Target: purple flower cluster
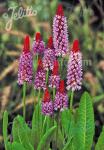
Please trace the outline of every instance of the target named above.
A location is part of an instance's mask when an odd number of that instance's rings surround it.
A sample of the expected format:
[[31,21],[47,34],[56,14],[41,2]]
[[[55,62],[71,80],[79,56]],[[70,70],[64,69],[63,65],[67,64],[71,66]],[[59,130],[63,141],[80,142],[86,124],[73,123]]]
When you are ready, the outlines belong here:
[[36,34],[36,38],[34,40],[32,47],[34,54],[39,54],[40,55],[44,54],[45,49],[45,45],[41,37],[40,33],[37,32]]
[[73,47],[70,53],[70,58],[68,63],[67,76],[67,90],[71,90],[70,89],[73,91],[82,89],[81,88],[82,82],[82,56],[79,50],[80,50],[79,48],[79,44],[78,40],[75,40],[73,44]]
[[45,115],[52,115],[53,113],[53,104],[51,99],[50,98],[50,94],[48,90],[49,89],[46,89],[44,94],[44,98],[42,102],[42,113]]
[[35,77],[34,84],[34,88],[38,90],[41,89],[45,90],[46,88],[46,73],[44,69],[43,68],[42,60],[39,58],[38,63],[38,67]]
[[20,57],[19,63],[18,76],[18,84],[21,85],[25,82],[32,83],[33,73],[33,64],[32,66],[33,59],[32,55],[30,51],[30,45],[29,36],[26,36],[25,40],[24,41],[24,46],[23,51]]
[[55,49],[56,56],[65,56],[67,54],[68,50],[68,37],[67,28],[67,24],[66,17],[64,15],[63,9],[61,3],[58,7],[57,12],[54,18],[53,23],[53,41]]
[[58,90],[60,79],[60,77],[58,72],[59,68],[58,61],[56,61],[58,60],[54,61],[54,65],[51,76],[49,78],[49,87],[53,88],[57,88]]
[[60,83],[58,91],[57,90],[54,102],[54,110],[57,111],[58,110],[63,111],[63,110],[68,108],[68,98],[67,94],[65,90],[64,80],[61,80]]
[[56,94],[54,102],[54,110],[57,111],[58,110],[63,111],[63,110],[68,108],[68,97],[66,93],[64,93],[66,92],[62,93],[58,91]]
[[55,53],[53,46],[53,41],[51,36],[48,41],[48,46],[45,50],[43,60],[43,66],[45,70],[49,70],[48,69],[52,70],[54,65],[54,61],[56,60]]

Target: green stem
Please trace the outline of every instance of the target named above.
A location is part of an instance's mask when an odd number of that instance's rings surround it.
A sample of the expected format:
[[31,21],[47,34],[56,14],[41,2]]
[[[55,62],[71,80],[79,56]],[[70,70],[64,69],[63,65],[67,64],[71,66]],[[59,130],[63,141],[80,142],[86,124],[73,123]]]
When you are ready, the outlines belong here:
[[46,86],[48,84],[48,80],[49,70],[47,70],[46,75]]
[[53,88],[53,101],[55,97],[55,88]]
[[23,106],[23,115],[25,121],[26,113],[26,82],[24,82],[23,87],[23,100],[22,98]]
[[33,92],[34,102],[34,109],[35,111],[36,99],[35,101],[36,95],[36,90],[35,88]]
[[70,109],[72,113],[73,108],[72,107],[73,103],[74,91],[71,92],[70,105]]
[[38,96],[38,102],[39,104],[40,100],[41,89],[39,89]]
[[39,138],[40,140],[40,130],[41,132],[40,128],[40,124],[39,126],[40,120],[40,97],[41,89],[39,89],[38,96],[38,128]]
[[58,137],[59,125],[59,113],[58,111],[57,118],[57,125],[56,138],[56,150],[58,146]]
[[60,67],[61,65],[60,70],[60,74],[62,72],[63,64],[63,58],[61,58]]

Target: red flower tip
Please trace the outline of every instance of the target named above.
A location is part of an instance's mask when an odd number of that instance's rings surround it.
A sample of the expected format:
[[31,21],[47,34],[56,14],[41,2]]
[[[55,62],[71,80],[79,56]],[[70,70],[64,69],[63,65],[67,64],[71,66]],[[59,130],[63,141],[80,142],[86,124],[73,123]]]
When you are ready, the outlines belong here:
[[59,86],[59,90],[62,94],[65,90],[65,87],[64,80],[61,80]]
[[24,40],[24,46],[23,51],[24,53],[28,53],[30,50],[30,42],[29,35],[27,35]]
[[64,13],[62,4],[59,4],[57,8],[57,10],[56,14],[62,16],[64,16]]
[[53,39],[51,35],[48,40],[48,48],[53,48]]
[[76,40],[74,40],[72,50],[74,52],[78,52],[80,50],[79,46],[79,42],[76,38]]
[[57,75],[58,74],[59,66],[58,60],[54,61],[53,73],[52,71],[53,75]]
[[37,32],[36,35],[36,41],[40,41],[41,40],[41,36],[40,32]]
[[38,60],[38,69],[43,68],[43,66],[42,59],[40,57]]
[[44,97],[43,101],[45,102],[49,102],[50,100],[50,94],[48,90],[48,89],[47,87],[44,93]]

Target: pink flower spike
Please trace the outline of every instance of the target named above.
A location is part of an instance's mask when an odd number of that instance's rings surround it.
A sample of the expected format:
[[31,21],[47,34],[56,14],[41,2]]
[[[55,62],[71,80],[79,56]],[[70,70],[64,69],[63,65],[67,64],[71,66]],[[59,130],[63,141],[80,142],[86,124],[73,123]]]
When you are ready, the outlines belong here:
[[59,85],[59,89],[57,90],[54,102],[54,109],[55,111],[60,110],[58,111],[63,111],[63,110],[68,108],[68,97],[66,91],[65,92],[64,80],[61,80]]
[[64,15],[63,9],[61,4],[57,6],[59,7],[58,8],[55,17],[54,15],[53,26],[53,42],[55,50],[55,54],[56,56],[60,56],[64,57],[68,52],[68,38],[67,25],[67,21],[65,16]]
[[78,40],[74,40],[72,49],[70,53],[70,56],[68,64],[67,73],[67,90],[71,90],[70,89],[73,91],[82,89],[81,88],[82,82],[82,73],[83,75],[82,68],[82,55],[80,51],[79,45],[79,41]]
[[20,57],[19,61],[18,76],[18,84],[21,85],[25,82],[31,83],[32,82],[33,74],[33,58],[32,54],[30,50],[30,45],[29,36],[26,36],[24,40],[24,44],[23,51]]
[[54,47],[53,46],[53,41],[51,36],[48,41],[47,48],[45,50],[43,60],[43,66],[45,70],[50,70],[48,69],[52,70],[54,65],[54,61],[56,60]]
[[35,38],[35,40],[33,42],[32,49],[34,54],[43,55],[43,54],[45,50],[45,45],[43,41],[40,33],[38,32],[37,31]]
[[47,87],[44,93],[44,97],[42,103],[42,113],[45,115],[49,115],[47,116],[53,115],[53,103],[50,97],[50,93],[49,92]]
[[55,62],[54,60],[54,65],[51,76],[49,78],[49,87],[53,88],[57,88],[58,90],[59,86],[60,79],[59,72],[59,65],[57,59]]
[[38,90],[41,89],[45,90],[46,88],[46,73],[44,69],[43,70],[43,65],[42,60],[40,57],[38,60],[38,66],[35,76],[34,84],[34,88]]

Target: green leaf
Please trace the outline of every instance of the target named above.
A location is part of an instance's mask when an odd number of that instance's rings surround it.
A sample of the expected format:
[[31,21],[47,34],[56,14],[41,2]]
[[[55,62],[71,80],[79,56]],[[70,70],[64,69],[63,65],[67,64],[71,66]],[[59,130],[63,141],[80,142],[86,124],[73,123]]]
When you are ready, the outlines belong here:
[[92,142],[93,142],[94,128],[94,115],[92,103],[92,99],[91,98],[87,92],[86,92],[82,95],[81,99],[80,104],[78,111],[77,122],[75,126],[75,135],[74,140],[75,144],[74,145],[76,150],[77,150],[79,146],[79,150],[91,150]]
[[8,140],[7,130],[8,124],[8,113],[9,112],[5,111],[3,117],[3,135],[5,147],[6,150],[8,150],[8,147],[7,149],[8,146],[7,147]]
[[12,145],[12,150],[26,150],[23,146],[22,144],[15,142],[13,142]]
[[104,126],[103,128],[99,138],[95,148],[95,150],[104,150]]
[[19,136],[17,131],[18,127],[18,125],[17,118],[14,118],[12,129],[13,141],[18,142],[19,142]]
[[54,134],[54,132],[56,128],[56,126],[54,126],[48,130],[41,139],[37,148],[37,150],[46,150],[47,148],[45,147],[49,146],[51,139]]
[[68,139],[70,140],[72,138],[73,132],[73,127],[74,121],[73,116],[70,111],[71,110],[64,110],[61,114],[61,122],[63,129],[63,133],[64,131],[63,135],[67,135]]
[[32,146],[33,144],[36,149],[37,147],[37,146],[41,138],[42,134],[42,123],[43,117],[42,116],[40,104],[38,103],[35,107],[35,109],[33,114],[32,123],[32,127],[31,136]]
[[19,115],[16,119],[17,123],[17,130],[16,131],[18,132],[19,140],[21,142],[18,142],[24,146],[26,150],[34,150],[34,149],[31,144],[30,138],[29,129],[25,123],[23,118],[20,116]]
[[9,142],[7,144],[7,150],[14,150],[12,148],[12,144],[13,143]]

